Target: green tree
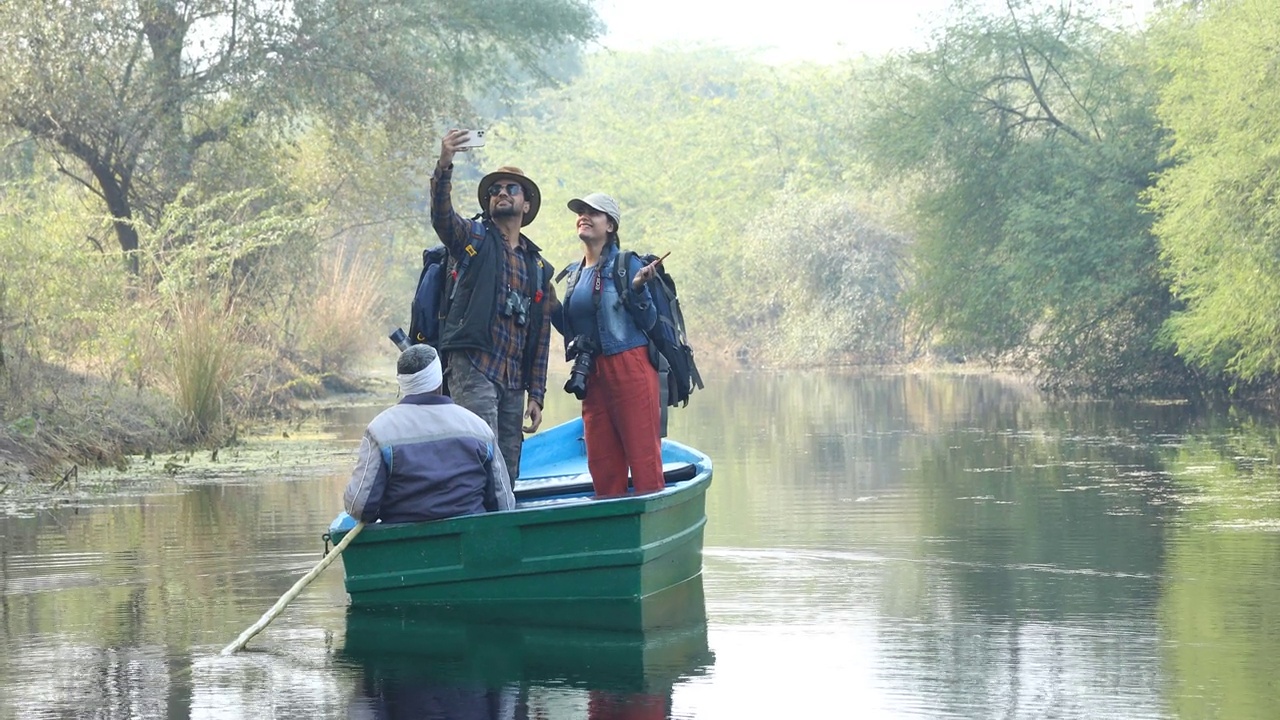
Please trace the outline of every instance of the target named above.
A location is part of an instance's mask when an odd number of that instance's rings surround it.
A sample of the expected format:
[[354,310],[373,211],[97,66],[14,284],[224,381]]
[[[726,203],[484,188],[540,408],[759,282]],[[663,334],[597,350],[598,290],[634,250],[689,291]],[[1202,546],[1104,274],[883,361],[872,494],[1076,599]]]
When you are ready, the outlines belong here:
[[598,23],[586,0],[503,0],[481,3],[416,0],[302,0],[284,5],[266,0],[74,0],[70,2],[8,2],[0,5],[0,119],[29,133],[60,160],[62,171],[98,193],[109,212],[119,244],[136,272],[140,220],[154,226],[213,146],[237,138],[259,142],[238,152],[263,152],[262,141],[289,140],[300,127],[323,120],[356,144],[371,124],[385,129],[408,156],[435,134],[422,132],[442,116],[463,114],[468,89],[509,83],[513,67],[534,69],[541,55],[595,36]]
[[1158,251],[1138,197],[1155,171],[1164,141],[1153,116],[1155,79],[1146,67],[1141,38],[1116,28],[1099,15],[1075,4],[1036,10],[1032,3],[1010,0],[1005,11],[992,15],[963,0],[955,5],[954,21],[939,30],[930,48],[893,57],[884,64],[862,125],[860,147],[883,178],[915,188],[915,303],[923,321],[949,343],[967,353],[1022,362],[1037,370],[1045,387],[1110,393],[1166,389],[1186,383],[1186,373],[1170,352],[1157,349],[1157,331],[1170,309],[1169,293],[1159,271]]
[[471,117],[470,97],[494,103],[548,77],[538,65],[549,58],[561,73],[599,26],[588,0],[466,2],[418,0],[67,0],[59,2],[0,2],[0,182],[0,208],[20,209],[0,223],[0,256],[9,256],[0,293],[0,379],[6,382],[0,444],[12,419],[51,430],[55,436],[26,434],[18,440],[33,456],[98,461],[124,447],[133,431],[95,433],[101,401],[67,402],[61,365],[85,371],[88,398],[130,386],[169,390],[195,435],[217,442],[236,420],[328,385],[342,388],[347,367],[381,332],[381,290],[398,279],[390,258],[402,263],[431,231],[413,194],[441,123]]
[[1165,18],[1162,53],[1170,79],[1161,96],[1159,115],[1174,139],[1170,155],[1178,164],[1164,173],[1149,197],[1159,220],[1156,225],[1174,294],[1187,306],[1167,322],[1168,335],[1180,354],[1195,364],[1215,372],[1224,371],[1247,381],[1275,375],[1280,369],[1280,210],[1275,199],[1280,189],[1280,66],[1276,62],[1276,39],[1280,34],[1280,5],[1266,0],[1237,0],[1202,3],[1198,9],[1173,13]]

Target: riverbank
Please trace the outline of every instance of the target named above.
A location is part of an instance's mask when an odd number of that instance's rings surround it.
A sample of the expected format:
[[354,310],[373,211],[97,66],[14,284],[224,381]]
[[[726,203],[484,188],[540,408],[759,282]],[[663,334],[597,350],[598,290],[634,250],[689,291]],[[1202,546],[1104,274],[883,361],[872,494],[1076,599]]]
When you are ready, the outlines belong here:
[[182,418],[170,400],[154,390],[123,387],[102,378],[53,365],[27,366],[20,386],[5,388],[0,398],[5,408],[0,426],[0,492],[13,493],[25,490],[54,488],[82,467],[111,467],[123,463],[128,455],[163,451],[179,447],[187,440],[182,430]]
[[0,421],[0,496],[26,498],[80,492],[90,484],[78,482],[81,473],[111,469],[109,484],[127,482],[130,475],[169,474],[207,457],[216,462],[231,455],[226,450],[243,445],[243,438],[297,435],[300,426],[325,408],[383,402],[395,393],[395,375],[374,369],[340,383],[341,392],[326,391],[313,398],[280,397],[237,420],[216,437],[193,438],[170,397],[153,389],[124,388],[105,379],[55,366],[43,366],[27,376],[20,396],[11,388],[0,394],[0,404],[5,409]]

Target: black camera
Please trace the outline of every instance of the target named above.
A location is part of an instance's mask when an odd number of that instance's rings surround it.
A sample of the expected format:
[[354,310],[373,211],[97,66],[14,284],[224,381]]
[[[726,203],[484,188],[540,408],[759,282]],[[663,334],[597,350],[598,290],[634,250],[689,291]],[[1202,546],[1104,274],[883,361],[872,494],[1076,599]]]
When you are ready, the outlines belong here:
[[512,317],[517,326],[522,327],[527,323],[528,317],[528,313],[531,303],[531,298],[522,295],[513,289],[508,289],[506,296],[499,310],[502,316],[507,317]]
[[587,392],[587,382],[597,350],[595,343],[588,337],[580,335],[570,341],[567,347],[567,354],[573,358],[573,365],[570,371],[570,376],[564,387],[565,391],[571,393],[579,400],[583,400]]

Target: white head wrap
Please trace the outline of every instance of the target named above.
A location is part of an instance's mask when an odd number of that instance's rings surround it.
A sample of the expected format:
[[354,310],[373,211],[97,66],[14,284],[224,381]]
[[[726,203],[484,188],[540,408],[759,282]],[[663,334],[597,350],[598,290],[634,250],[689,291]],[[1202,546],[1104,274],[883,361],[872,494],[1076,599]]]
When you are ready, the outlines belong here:
[[434,391],[442,387],[442,367],[438,355],[424,369],[412,374],[398,374],[397,379],[402,395],[411,395]]

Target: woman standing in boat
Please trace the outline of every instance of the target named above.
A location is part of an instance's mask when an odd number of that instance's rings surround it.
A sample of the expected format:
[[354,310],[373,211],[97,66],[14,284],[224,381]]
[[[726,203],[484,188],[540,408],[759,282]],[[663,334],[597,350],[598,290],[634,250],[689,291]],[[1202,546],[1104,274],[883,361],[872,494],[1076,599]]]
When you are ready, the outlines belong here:
[[[615,200],[604,193],[595,193],[569,201],[568,208],[577,215],[576,229],[583,246],[583,259],[567,267],[558,278],[568,275],[563,303],[552,300],[552,323],[566,339],[566,358],[574,363],[565,389],[581,399],[588,466],[597,498],[619,497],[628,493],[628,469],[635,494],[655,492],[664,488],[660,444],[658,375],[650,359],[647,334],[658,318],[646,282],[656,274],[658,261],[645,266],[633,255],[619,253],[620,210]],[[620,257],[630,258],[629,267],[618,267]]]

